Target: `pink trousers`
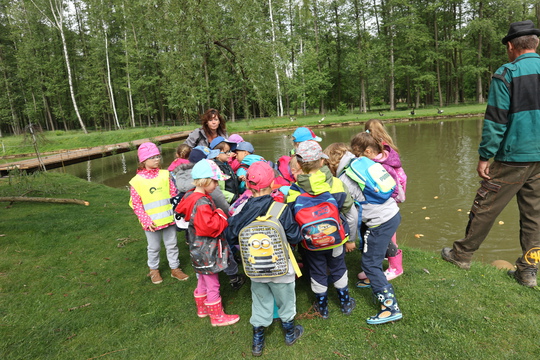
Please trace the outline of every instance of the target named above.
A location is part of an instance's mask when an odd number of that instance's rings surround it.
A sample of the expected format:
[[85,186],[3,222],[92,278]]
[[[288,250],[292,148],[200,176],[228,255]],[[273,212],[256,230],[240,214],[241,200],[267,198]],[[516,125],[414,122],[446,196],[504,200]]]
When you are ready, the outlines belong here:
[[214,303],[220,300],[220,286],[218,274],[214,274],[205,275],[199,274],[198,277],[198,282],[196,290],[196,295],[202,295],[206,294],[207,298],[206,302],[210,304],[210,303]]

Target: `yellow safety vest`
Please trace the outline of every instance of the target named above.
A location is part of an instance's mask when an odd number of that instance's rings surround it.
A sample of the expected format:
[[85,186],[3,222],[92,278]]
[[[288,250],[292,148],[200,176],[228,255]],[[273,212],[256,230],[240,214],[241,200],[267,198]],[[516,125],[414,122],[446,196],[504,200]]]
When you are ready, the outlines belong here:
[[[143,177],[138,175],[131,179],[130,185],[133,186],[141,198],[145,212],[148,214],[156,226],[162,226],[174,222],[173,209],[170,200],[169,171],[165,170],[160,170],[158,176],[152,179],[146,179]],[[131,200],[129,205],[133,208]]]

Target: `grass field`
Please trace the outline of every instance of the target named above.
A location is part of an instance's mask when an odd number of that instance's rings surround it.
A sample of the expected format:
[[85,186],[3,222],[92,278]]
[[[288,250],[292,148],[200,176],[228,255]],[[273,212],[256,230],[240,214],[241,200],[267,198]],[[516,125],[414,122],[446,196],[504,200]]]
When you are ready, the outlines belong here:
[[[184,238],[179,238],[181,266],[191,277],[185,283],[172,279],[163,252],[161,267],[164,283],[154,286],[146,276],[146,242],[144,234],[128,204],[129,192],[91,183],[68,175],[50,173],[0,179],[0,197],[19,195],[81,199],[89,201],[90,206],[20,202],[0,202],[0,359],[232,359],[251,358],[251,296],[248,282],[240,291],[232,291],[223,273],[221,290],[226,312],[241,315],[240,323],[225,327],[212,327],[208,318],[198,319],[192,294],[196,284]],[[491,266],[474,262],[470,271],[465,271],[441,260],[439,254],[404,247],[404,274],[393,281],[404,317],[400,322],[382,325],[366,325],[365,318],[378,312],[369,290],[354,288],[355,278],[360,269],[358,251],[347,255],[351,293],[358,305],[350,317],[341,315],[336,294],[330,291],[330,319],[317,318],[310,309],[313,297],[305,278],[297,280],[297,322],[305,327],[304,336],[292,347],[285,346],[281,329],[274,324],[268,331],[264,359],[538,359],[538,336],[539,292],[519,285],[503,272]]]

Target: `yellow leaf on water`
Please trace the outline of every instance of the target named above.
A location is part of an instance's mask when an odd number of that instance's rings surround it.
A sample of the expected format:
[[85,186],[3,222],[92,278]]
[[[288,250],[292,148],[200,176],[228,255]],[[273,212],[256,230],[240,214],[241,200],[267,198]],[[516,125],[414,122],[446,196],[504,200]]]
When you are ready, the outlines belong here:
[[428,208],[425,206],[421,208],[424,210]]
[[463,210],[461,209],[456,210],[459,212],[460,212]]
[[430,217],[425,217],[425,220],[430,220]]
[[438,196],[434,196],[434,199],[438,199]]
[[499,225],[503,225],[505,223],[503,221],[499,221],[498,223]]

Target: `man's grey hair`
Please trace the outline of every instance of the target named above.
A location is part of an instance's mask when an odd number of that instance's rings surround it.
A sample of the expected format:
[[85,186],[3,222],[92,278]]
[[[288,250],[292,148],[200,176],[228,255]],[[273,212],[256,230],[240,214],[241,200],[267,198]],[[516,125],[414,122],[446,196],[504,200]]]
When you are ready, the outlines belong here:
[[510,41],[516,50],[534,50],[538,47],[539,41],[539,39],[537,35],[524,35],[526,36],[521,36],[513,39],[511,40]]

